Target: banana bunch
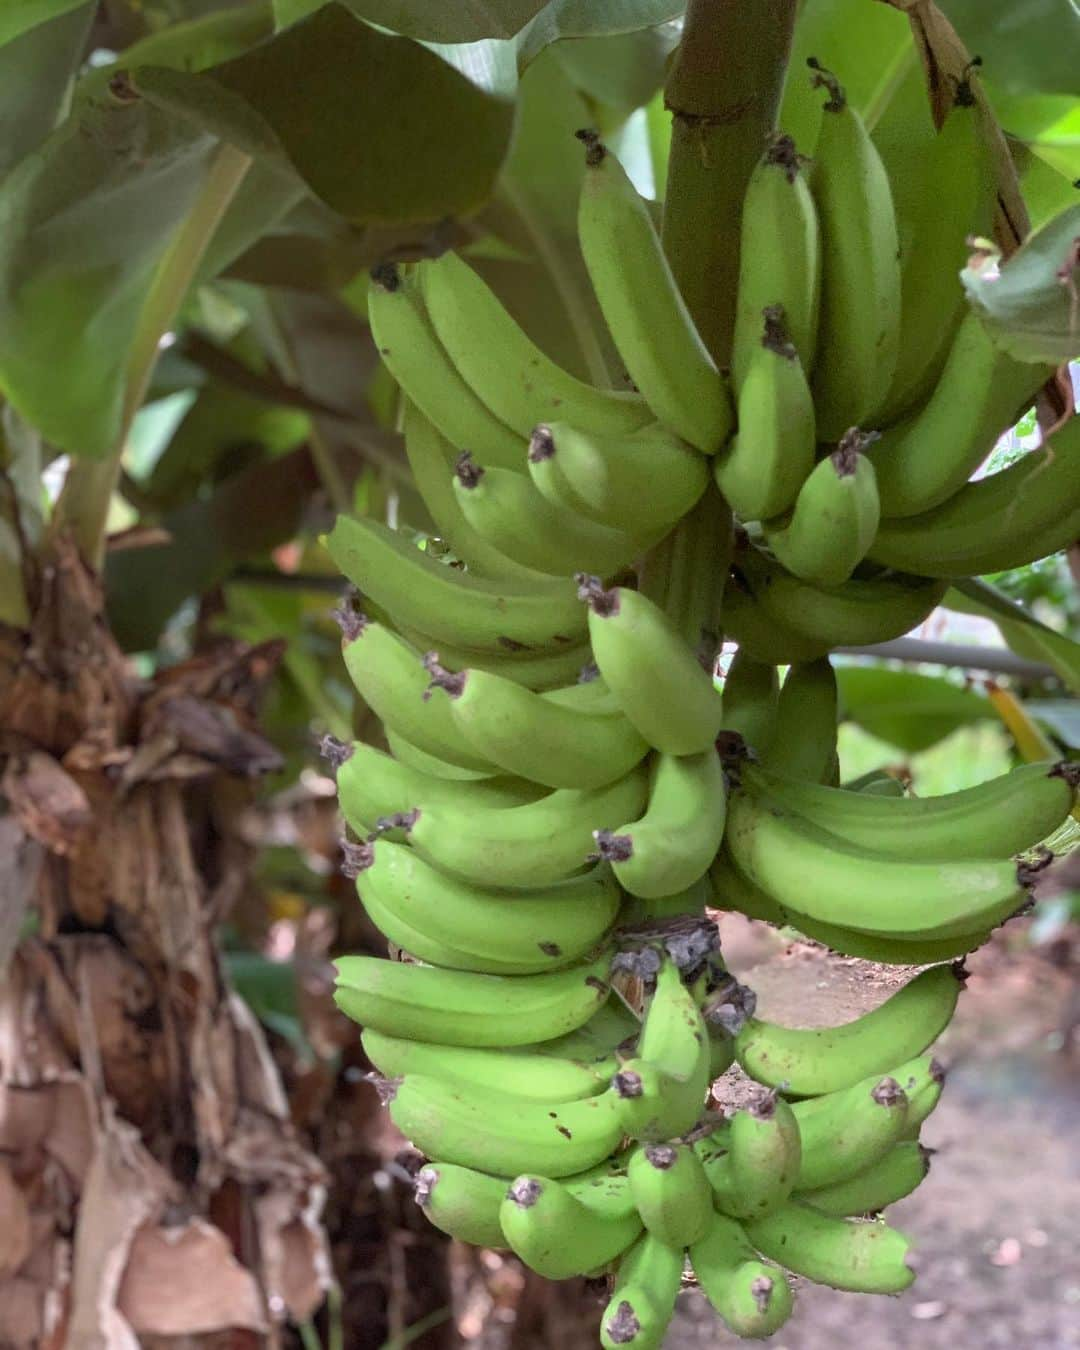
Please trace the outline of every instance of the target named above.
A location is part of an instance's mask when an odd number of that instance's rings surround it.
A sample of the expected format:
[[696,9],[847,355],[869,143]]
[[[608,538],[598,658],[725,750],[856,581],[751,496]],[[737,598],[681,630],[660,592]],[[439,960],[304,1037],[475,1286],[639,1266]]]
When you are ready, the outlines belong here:
[[[933,211],[953,227],[985,228],[994,186],[971,158],[979,142],[969,98],[959,96],[927,166],[940,200],[891,182],[887,120],[879,148],[831,74],[813,66],[828,101],[812,162],[775,135],[746,190],[731,371],[720,371],[699,336],[664,255],[652,216],[614,156],[587,132],[578,239],[596,299],[628,378],[623,388],[586,384],[541,351],[470,265],[458,255],[373,269],[368,316],[382,362],[398,384],[405,455],[433,527],[426,543],[371,519],[338,519],[326,546],[353,588],[338,612],[345,670],[382,729],[375,743],[325,741],[349,835],[343,865],[390,955],[340,958],[336,1001],[355,1021],[392,1120],[426,1157],[415,1196],[434,1225],[465,1242],[510,1249],[543,1277],[607,1276],[603,1346],[659,1347],[688,1270],[733,1333],[768,1337],[793,1311],[787,1271],[844,1290],[891,1293],[911,1282],[906,1239],[874,1215],[918,1186],[928,1168],[918,1131],[940,1096],[943,1074],[928,1050],[950,1021],[964,980],[960,959],[1026,903],[1031,867],[1015,860],[1049,835],[1072,810],[1080,771],[1047,761],[945,798],[910,799],[888,778],[840,787],[834,648],[887,641],[916,627],[941,601],[951,579],[1039,557],[1080,534],[1080,420],[1064,423],[1043,449],[977,484],[968,481],[998,436],[1052,372],[1004,358],[960,300],[954,242],[938,242]],[[859,958],[922,969],[877,1009],[840,1027],[792,1028],[757,1017],[753,994],[725,971],[707,908],[740,910]],[[712,672],[724,637],[739,650],[722,682]]]

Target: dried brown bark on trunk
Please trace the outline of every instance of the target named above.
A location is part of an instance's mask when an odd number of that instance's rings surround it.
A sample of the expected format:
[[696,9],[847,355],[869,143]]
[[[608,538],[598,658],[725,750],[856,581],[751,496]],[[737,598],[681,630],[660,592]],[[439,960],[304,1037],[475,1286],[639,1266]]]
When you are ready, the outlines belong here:
[[[60,541],[42,568],[30,632],[0,630],[0,767],[7,814],[0,818],[0,1159],[0,1199],[4,1213],[0,1246],[0,1347],[71,1347],[75,1350],[274,1345],[285,1317],[308,1318],[321,1301],[330,1269],[320,1223],[326,1173],[295,1132],[277,1070],[258,1023],[229,988],[213,933],[247,883],[252,853],[243,831],[254,777],[277,766],[278,755],[255,728],[254,709],[261,687],[282,655],[278,643],[251,649],[232,642],[145,681],[139,681],[107,631],[99,588],[70,545]],[[25,931],[31,904],[37,931]]]

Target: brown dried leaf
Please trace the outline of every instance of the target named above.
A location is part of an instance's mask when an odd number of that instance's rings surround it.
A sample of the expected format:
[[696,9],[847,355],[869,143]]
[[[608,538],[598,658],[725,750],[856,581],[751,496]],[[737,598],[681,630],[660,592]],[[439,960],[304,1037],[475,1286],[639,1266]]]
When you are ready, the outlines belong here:
[[18,940],[26,910],[37,882],[44,856],[44,850],[38,841],[30,838],[13,815],[0,816],[0,984],[3,979]]
[[142,1225],[134,1235],[116,1297],[117,1309],[139,1335],[197,1335],[235,1326],[266,1333],[267,1326],[258,1287],[250,1271],[238,1263],[222,1230],[197,1217],[179,1226],[165,1227],[152,1223]]
[[18,1270],[28,1255],[31,1247],[30,1214],[25,1198],[16,1183],[6,1162],[0,1158],[0,1263],[0,1279]]
[[38,840],[54,853],[65,855],[75,846],[92,820],[91,808],[85,792],[51,755],[31,749],[28,753],[12,754],[7,761],[0,788],[27,834]]

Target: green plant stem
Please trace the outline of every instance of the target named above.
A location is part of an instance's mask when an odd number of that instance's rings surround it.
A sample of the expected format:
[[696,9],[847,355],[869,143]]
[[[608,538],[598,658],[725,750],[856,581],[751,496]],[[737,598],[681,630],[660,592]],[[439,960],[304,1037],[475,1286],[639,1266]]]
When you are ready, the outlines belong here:
[[190,211],[177,229],[161,261],[141,311],[129,355],[124,400],[116,444],[111,454],[100,460],[77,459],[69,472],[56,507],[55,522],[71,531],[85,559],[99,570],[104,558],[106,521],[110,502],[119,478],[122,458],[132,422],[145,397],[159,352],[160,342],[176,318],[220,221],[235,195],[251,163],[250,157],[232,145],[222,143],[214,154],[205,179]]
[[704,341],[720,367],[728,365],[734,318],[742,202],[749,177],[776,123],[798,0],[689,0],[682,39],[665,88],[665,103],[674,116],[663,224],[663,243],[684,297]]

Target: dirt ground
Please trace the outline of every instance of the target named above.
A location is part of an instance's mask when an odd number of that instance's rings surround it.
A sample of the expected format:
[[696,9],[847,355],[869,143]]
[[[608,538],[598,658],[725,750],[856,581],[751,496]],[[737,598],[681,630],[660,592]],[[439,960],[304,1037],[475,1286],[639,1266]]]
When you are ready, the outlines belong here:
[[[890,1219],[916,1240],[917,1281],[904,1295],[885,1299],[844,1294],[803,1283],[791,1322],[769,1343],[777,1350],[830,1350],[844,1344],[867,1350],[972,1350],[1001,1346],[1027,1350],[1060,1350],[1080,1346],[1080,1044],[1065,1052],[1061,1029],[1079,973],[1019,947],[1021,935],[1015,925],[969,961],[972,974],[952,1026],[938,1046],[950,1074],[941,1105],[924,1128],[923,1141],[936,1150],[930,1175],[919,1191],[890,1210]],[[795,1024],[841,1020],[880,1002],[887,984],[904,982],[905,974],[831,956],[810,946],[785,947],[773,930],[733,918],[724,921],[725,953],[732,968],[756,988],[762,1015]],[[684,1293],[664,1350],[708,1350],[741,1343],[720,1327],[699,1293]]]

